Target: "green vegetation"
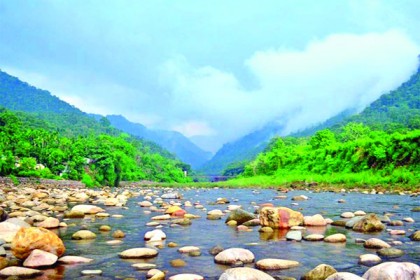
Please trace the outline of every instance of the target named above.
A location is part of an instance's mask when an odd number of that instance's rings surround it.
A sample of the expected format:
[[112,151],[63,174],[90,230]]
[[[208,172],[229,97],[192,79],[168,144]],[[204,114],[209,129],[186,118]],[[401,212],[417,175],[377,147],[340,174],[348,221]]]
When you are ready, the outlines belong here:
[[[35,119],[36,125],[29,125],[27,121],[34,118],[23,113],[16,114],[5,109],[0,109],[0,176],[21,176],[63,179],[81,180],[89,186],[109,185],[117,187],[121,180],[128,181],[150,180],[160,182],[189,182],[188,178],[184,177],[183,170],[189,170],[189,166],[173,158],[168,158],[155,151],[157,146],[151,146],[146,142],[132,137],[127,134],[122,133],[117,136],[106,134],[93,134],[68,137],[64,136],[57,131],[51,130],[51,124]],[[116,134],[117,130],[111,130],[112,134]]]
[[339,132],[335,133],[327,129],[319,131],[313,136],[309,138],[279,137],[273,139],[265,151],[257,156],[255,160],[245,166],[244,174],[235,181],[230,182],[240,185],[254,182],[258,184],[281,184],[299,181],[363,186],[368,185],[397,185],[420,186],[420,130],[403,130],[392,133],[372,129],[362,124],[350,123],[341,128]]

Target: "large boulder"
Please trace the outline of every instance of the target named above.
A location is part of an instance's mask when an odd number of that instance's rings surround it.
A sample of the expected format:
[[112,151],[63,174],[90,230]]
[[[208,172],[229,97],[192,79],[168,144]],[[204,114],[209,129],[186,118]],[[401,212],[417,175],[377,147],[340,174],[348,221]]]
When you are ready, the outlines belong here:
[[260,212],[260,222],[262,227],[266,226],[277,229],[278,228],[289,228],[293,226],[297,226],[303,224],[304,220],[303,215],[299,212],[293,210],[286,207],[263,207]]
[[323,280],[330,276],[331,275],[337,272],[332,266],[324,264],[321,264],[316,267],[302,276],[301,279],[302,280]]
[[22,228],[18,231],[13,240],[11,247],[13,255],[19,259],[26,259],[30,254],[33,250],[38,249],[57,255],[59,257],[63,255],[65,251],[65,247],[62,240],[54,233],[44,228],[31,227],[29,228]]
[[363,232],[378,232],[382,231],[385,227],[385,226],[378,217],[374,214],[369,214],[364,216],[358,221],[354,224],[353,229],[354,231]]
[[234,210],[231,212],[229,214],[225,222],[226,223],[228,223],[230,221],[236,221],[238,225],[240,225],[248,221],[252,220],[256,218],[253,214],[239,208],[239,209]]
[[214,261],[219,264],[224,264],[231,265],[240,262],[245,264],[254,262],[255,258],[254,254],[250,251],[246,249],[240,248],[232,248],[224,250],[223,251],[216,255]]
[[274,278],[268,274],[259,270],[247,267],[239,267],[235,268],[228,269],[220,276],[219,280],[269,280],[273,280],[276,278]]
[[394,279],[415,280],[420,279],[420,267],[414,263],[404,262],[401,263],[397,262],[386,262],[375,266],[366,271],[362,278],[367,280],[388,279]]

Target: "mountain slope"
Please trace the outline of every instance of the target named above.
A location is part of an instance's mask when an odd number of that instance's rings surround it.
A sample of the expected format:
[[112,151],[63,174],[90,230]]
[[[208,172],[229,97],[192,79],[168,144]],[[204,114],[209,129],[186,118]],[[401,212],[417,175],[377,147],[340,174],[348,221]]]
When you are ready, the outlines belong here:
[[180,133],[172,131],[156,130],[151,130],[140,124],[130,122],[122,116],[116,115],[109,115],[105,117],[110,121],[111,125],[121,130],[136,136],[155,142],[164,148],[172,152],[183,161],[189,164],[194,168],[199,167],[211,157],[211,153],[204,151],[194,144],[187,138]]
[[280,134],[283,129],[283,125],[278,123],[273,122],[258,130],[238,139],[236,141],[225,144],[215,155],[211,160],[204,164],[200,171],[204,172],[207,174],[215,175],[219,174],[231,164],[235,162],[247,162],[252,160],[257,155],[264,150],[272,137]]

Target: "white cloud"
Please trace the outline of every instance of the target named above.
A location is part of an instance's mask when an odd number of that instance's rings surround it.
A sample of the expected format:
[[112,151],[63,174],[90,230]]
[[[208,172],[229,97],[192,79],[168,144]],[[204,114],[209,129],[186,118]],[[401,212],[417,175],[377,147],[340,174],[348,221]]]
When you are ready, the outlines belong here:
[[172,127],[172,130],[177,131],[181,133],[187,137],[202,136],[211,136],[215,134],[215,132],[211,127],[210,128],[206,122],[192,120],[187,122],[180,125],[175,125],[177,126]]
[[[383,33],[353,34],[335,34],[324,39],[311,42],[302,50],[274,49],[256,52],[244,63],[257,79],[260,85],[257,90],[244,90],[239,80],[231,73],[222,71],[209,66],[195,68],[179,57],[166,63],[163,69],[162,80],[169,91],[168,97],[175,103],[182,102],[184,111],[173,112],[177,117],[175,127],[188,127],[189,115],[197,116],[206,121],[218,133],[217,137],[209,138],[215,148],[223,144],[257,128],[268,121],[287,117],[285,134],[314,125],[350,108],[362,109],[375,100],[381,95],[395,88],[408,79],[416,69],[418,61],[419,47],[408,38],[401,30],[391,30]],[[196,136],[201,134],[197,128]]]

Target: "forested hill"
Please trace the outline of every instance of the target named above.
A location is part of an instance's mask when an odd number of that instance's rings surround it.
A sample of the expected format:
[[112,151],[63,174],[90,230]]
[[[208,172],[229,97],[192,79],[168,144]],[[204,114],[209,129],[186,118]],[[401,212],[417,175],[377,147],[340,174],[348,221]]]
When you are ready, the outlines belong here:
[[109,115],[105,117],[110,121],[111,125],[125,132],[154,142],[160,145],[164,148],[176,154],[177,157],[189,164],[194,168],[198,168],[211,157],[211,153],[201,149],[180,133],[174,131],[156,130],[151,130],[140,124],[131,122],[122,116],[116,115]]

